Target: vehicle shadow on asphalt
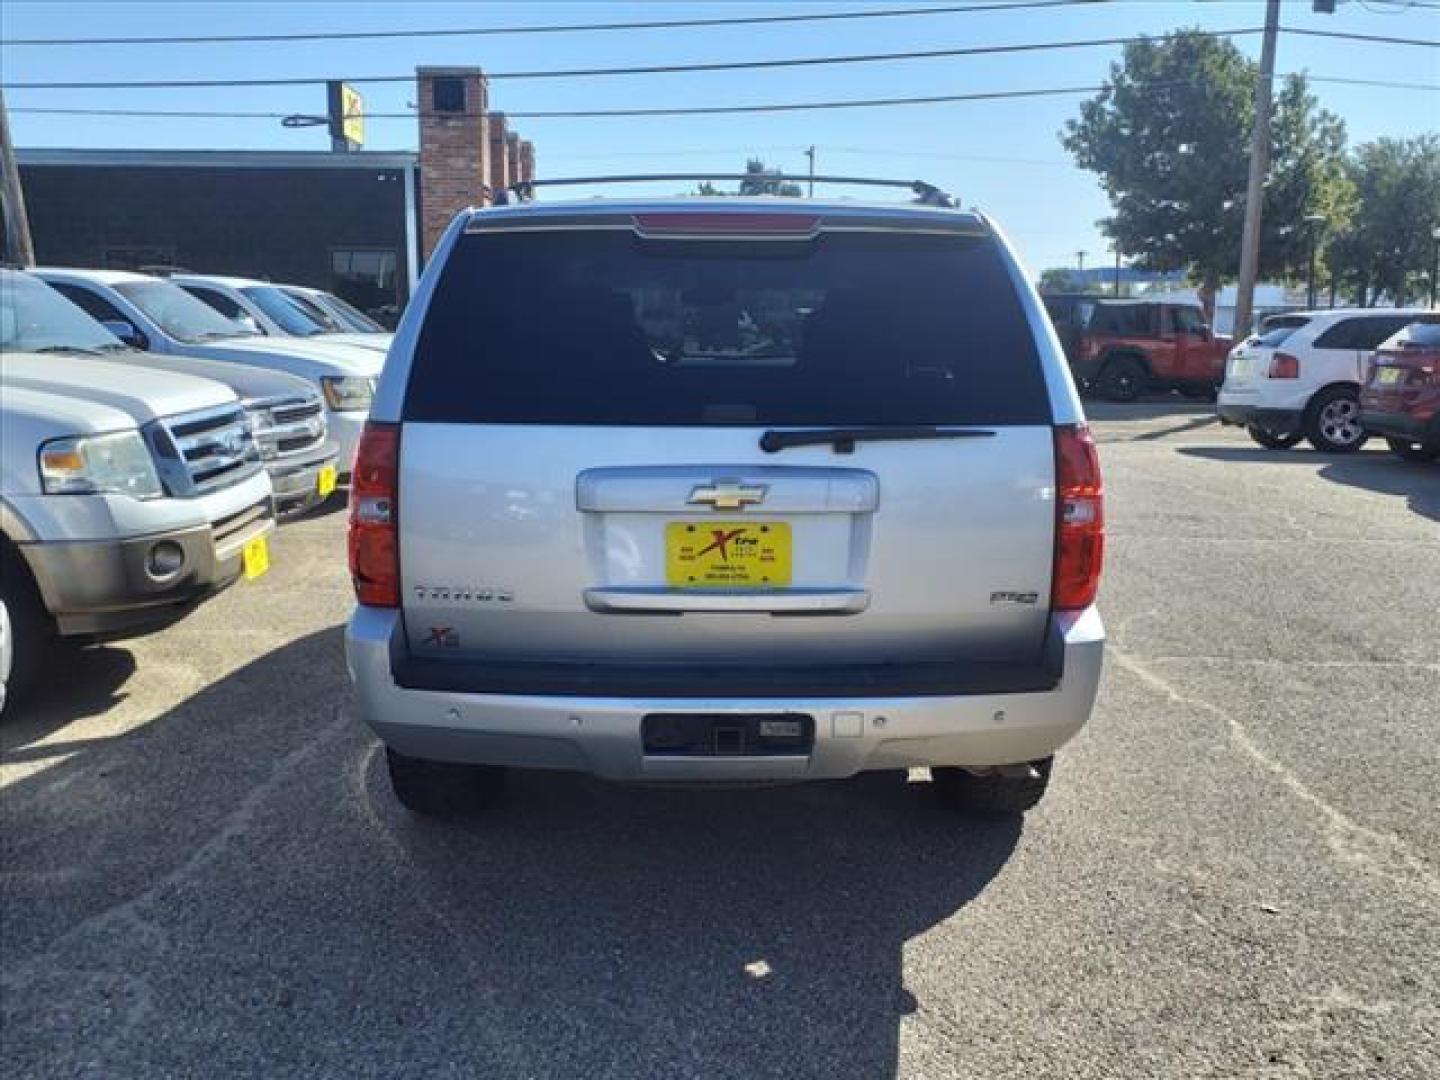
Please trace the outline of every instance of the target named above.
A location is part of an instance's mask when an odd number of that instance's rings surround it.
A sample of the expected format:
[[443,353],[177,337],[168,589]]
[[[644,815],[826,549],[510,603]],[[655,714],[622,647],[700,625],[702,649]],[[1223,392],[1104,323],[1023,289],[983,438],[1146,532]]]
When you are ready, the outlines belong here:
[[[0,719],[0,760],[11,762],[34,757],[26,749],[78,719],[102,714],[124,699],[123,688],[136,671],[136,662],[130,650],[112,646],[82,648],[60,643],[52,648],[33,686],[22,699],[9,703]],[[51,746],[45,754],[60,752]]]
[[1167,396],[1127,403],[1111,402],[1092,397],[1084,397],[1083,406],[1088,421],[1111,422],[1138,421],[1168,418],[1191,417],[1204,417],[1214,420],[1216,416],[1216,405],[1212,402],[1185,398],[1181,396]]
[[[337,626],[261,657],[137,730],[80,751],[5,788],[6,961],[42,978],[46,994],[27,993],[23,974],[6,996],[7,1057],[13,1065],[54,1064],[56,1019],[93,1007],[94,987],[67,988],[66,968],[112,968],[142,987],[147,1006],[104,1050],[115,1075],[180,1068],[184,1047],[203,1048],[215,1069],[295,1066],[340,1075],[424,1075],[455,1070],[486,1076],[892,1076],[897,1069],[900,1025],[917,1007],[903,980],[906,943],[970,905],[1005,866],[1022,836],[1019,822],[971,823],[944,812],[925,785],[891,773],[836,783],[714,790],[620,786],[566,774],[516,774],[504,806],[483,819],[449,824],[414,818],[393,800],[379,747],[354,717]],[[77,1035],[63,1051],[83,1063],[94,1050]],[[962,947],[951,978],[978,977]],[[964,1022],[932,1015],[920,1024]],[[136,911],[150,930],[136,934]]]
[[1406,462],[1389,453],[1368,450],[1346,455],[1323,454],[1302,448],[1286,451],[1273,451],[1257,448],[1204,447],[1181,447],[1177,452],[1185,455],[1223,462],[1309,465],[1313,469],[1319,462],[1318,476],[1335,483],[1404,498],[1411,511],[1425,518],[1440,521],[1440,469],[1432,464]]

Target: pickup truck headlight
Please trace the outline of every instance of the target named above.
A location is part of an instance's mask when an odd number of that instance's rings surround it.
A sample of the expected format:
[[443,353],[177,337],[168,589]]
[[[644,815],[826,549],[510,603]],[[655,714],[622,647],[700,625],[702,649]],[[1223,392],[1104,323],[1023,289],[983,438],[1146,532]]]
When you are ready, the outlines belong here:
[[322,389],[327,403],[333,411],[368,411],[371,406],[375,387],[375,380],[367,377],[347,376],[325,376],[320,379]]
[[111,434],[62,438],[46,442],[40,447],[39,462],[43,490],[48,494],[86,494],[102,492],[118,492],[139,499],[151,499],[164,495],[163,487],[146,443],[138,432],[131,431]]

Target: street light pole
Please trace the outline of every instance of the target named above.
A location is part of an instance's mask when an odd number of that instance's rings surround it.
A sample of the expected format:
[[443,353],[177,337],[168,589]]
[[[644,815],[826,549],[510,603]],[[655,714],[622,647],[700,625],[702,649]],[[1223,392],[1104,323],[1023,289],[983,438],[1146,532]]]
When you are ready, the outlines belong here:
[[1430,281],[1430,307],[1437,308],[1437,295],[1440,295],[1440,225],[1432,228],[1433,252],[1433,258]]
[[1314,214],[1305,216],[1304,221],[1307,227],[1309,245],[1308,262],[1307,310],[1315,310],[1317,303],[1316,280],[1317,232],[1325,220],[1323,215]]
[[809,174],[808,197],[813,199],[814,195],[815,155],[816,147],[812,145],[804,152],[809,160]]
[[1249,334],[1258,269],[1264,184],[1268,170],[1271,144],[1271,123],[1272,89],[1281,0],[1267,0],[1260,66],[1255,88],[1254,118],[1243,231],[1239,279],[1233,330],[1236,341]]

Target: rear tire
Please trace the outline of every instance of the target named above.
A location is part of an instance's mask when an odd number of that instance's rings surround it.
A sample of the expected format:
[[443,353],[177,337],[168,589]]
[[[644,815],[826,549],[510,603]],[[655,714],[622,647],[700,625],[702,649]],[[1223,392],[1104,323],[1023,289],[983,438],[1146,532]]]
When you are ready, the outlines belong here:
[[1131,358],[1118,358],[1108,362],[1096,380],[1096,387],[1100,396],[1112,402],[1129,403],[1136,401],[1144,391],[1148,376],[1144,368],[1138,361]]
[[1035,807],[1041,801],[1047,789],[1054,761],[1052,757],[1029,763],[1038,775],[1024,778],[1012,778],[993,773],[978,775],[961,768],[944,767],[931,769],[934,788],[946,806],[965,815],[992,819],[1017,817]]
[[0,608],[3,612],[5,643],[0,652],[0,708],[23,697],[33,684],[56,638],[54,625],[23,559],[12,544],[0,537]]
[[1440,446],[1432,446],[1428,444],[1387,437],[1386,442],[1391,452],[1405,460],[1413,462],[1426,463],[1440,460]]
[[1359,395],[1353,387],[1336,386],[1321,392],[1313,398],[1307,411],[1305,433],[1312,446],[1318,451],[1332,453],[1352,453],[1363,447],[1368,438],[1360,424]]
[[433,761],[409,757],[386,747],[387,765],[392,788],[399,802],[416,815],[438,818],[455,818],[475,815],[498,804],[503,794],[505,771],[502,767]]
[[1255,424],[1249,424],[1245,429],[1255,443],[1267,449],[1278,450],[1293,448],[1305,438],[1304,433],[1274,433]]

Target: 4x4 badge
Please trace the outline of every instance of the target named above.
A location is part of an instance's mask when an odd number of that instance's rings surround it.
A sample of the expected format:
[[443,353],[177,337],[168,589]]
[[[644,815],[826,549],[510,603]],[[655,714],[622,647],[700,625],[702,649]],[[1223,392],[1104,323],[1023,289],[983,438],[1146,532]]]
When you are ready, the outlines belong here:
[[694,488],[689,497],[688,504],[697,505],[708,505],[717,510],[739,510],[748,505],[763,503],[767,489],[767,485],[744,485],[737,481],[727,480],[719,480],[710,485],[701,485]]

